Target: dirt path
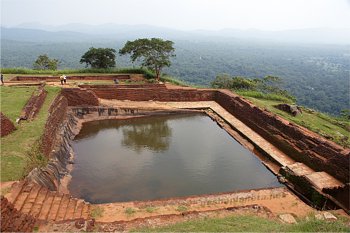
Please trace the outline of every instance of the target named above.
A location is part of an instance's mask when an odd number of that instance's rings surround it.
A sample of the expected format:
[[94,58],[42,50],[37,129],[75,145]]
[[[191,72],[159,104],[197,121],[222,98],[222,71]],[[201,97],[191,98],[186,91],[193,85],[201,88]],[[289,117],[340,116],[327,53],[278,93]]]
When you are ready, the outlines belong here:
[[128,221],[139,218],[144,218],[154,216],[178,214],[184,212],[195,211],[199,212],[212,210],[216,210],[234,207],[241,207],[253,205],[258,205],[266,208],[271,211],[273,215],[276,215],[284,213],[291,213],[299,217],[303,217],[315,211],[315,210],[303,202],[286,188],[282,187],[283,188],[277,188],[256,190],[210,195],[204,195],[181,198],[174,198],[154,201],[128,202],[113,203],[92,205],[93,212],[98,210],[101,214],[96,217],[96,221],[101,222]]

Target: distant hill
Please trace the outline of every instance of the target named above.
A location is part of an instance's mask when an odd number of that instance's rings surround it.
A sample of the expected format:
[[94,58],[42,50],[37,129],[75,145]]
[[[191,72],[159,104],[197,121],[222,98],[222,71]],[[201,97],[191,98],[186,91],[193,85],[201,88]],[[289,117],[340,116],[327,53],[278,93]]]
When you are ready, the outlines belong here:
[[86,41],[86,38],[95,39],[134,39],[142,37],[158,37],[170,39],[186,40],[191,39],[210,41],[215,40],[224,40],[236,38],[236,39],[268,41],[275,42],[313,44],[346,44],[350,45],[350,29],[339,29],[319,28],[277,31],[265,31],[252,29],[248,30],[230,29],[225,29],[213,31],[207,30],[198,30],[186,31],[146,25],[130,25],[108,24],[97,25],[77,24],[69,24],[57,26],[45,25],[33,23],[23,24],[14,27],[2,27],[2,38],[11,40],[44,41],[61,41],[69,38],[75,41],[82,40]]
[[64,31],[56,32],[46,31],[38,29],[34,29],[12,28],[7,28],[1,27],[1,39],[4,40],[15,40],[19,41],[40,42],[55,42],[74,41],[78,42],[79,41],[86,41],[87,35],[82,33],[69,31]]
[[[324,32],[323,30],[307,30],[303,32],[299,30],[293,32],[287,31],[282,33],[274,32],[257,32],[227,29],[219,31],[192,31],[188,32],[141,25],[135,26],[115,25],[111,24],[99,26],[73,24],[54,27],[41,25],[43,29],[49,27],[50,31],[39,29],[9,28],[1,28],[1,67],[31,67],[38,55],[45,53],[52,57],[60,60],[59,68],[84,68],[79,62],[81,57],[91,46],[98,47],[110,47],[118,50],[129,40],[144,37],[159,37],[174,40],[176,49],[176,54],[171,67],[164,70],[164,72],[190,83],[198,85],[209,85],[218,73],[226,73],[232,76],[261,77],[268,75],[275,75],[284,79],[284,87],[297,97],[300,104],[326,112],[339,115],[341,109],[350,108],[349,98],[350,44],[332,44],[336,39],[328,39],[327,35],[321,36]],[[117,56],[117,66],[133,66],[127,56]],[[338,42],[343,41],[347,38],[347,30],[332,34],[332,36],[339,35]],[[308,42],[296,43],[309,34]],[[290,32],[294,35],[294,42],[288,39]],[[320,37],[317,42],[310,42],[315,36]],[[25,28],[31,25],[20,25]],[[346,41],[350,42],[350,38]]]

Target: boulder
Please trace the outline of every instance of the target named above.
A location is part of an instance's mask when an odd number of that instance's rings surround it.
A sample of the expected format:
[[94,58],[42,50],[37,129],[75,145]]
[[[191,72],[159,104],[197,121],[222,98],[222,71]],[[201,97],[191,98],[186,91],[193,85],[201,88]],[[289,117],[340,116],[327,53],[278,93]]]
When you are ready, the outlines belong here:
[[277,104],[279,105],[275,105],[274,107],[281,110],[286,112],[294,116],[296,116],[303,113],[302,112],[302,111],[300,107],[296,105],[282,104]]
[[289,224],[293,224],[297,223],[297,222],[293,216],[294,215],[288,214],[281,214],[283,215],[279,215],[279,218],[284,222]]

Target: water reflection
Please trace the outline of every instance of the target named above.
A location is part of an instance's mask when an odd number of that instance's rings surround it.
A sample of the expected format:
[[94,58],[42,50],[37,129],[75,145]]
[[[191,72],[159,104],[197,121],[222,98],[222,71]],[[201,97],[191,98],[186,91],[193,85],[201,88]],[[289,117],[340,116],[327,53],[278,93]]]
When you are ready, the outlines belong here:
[[120,201],[143,200],[232,191],[237,190],[278,186],[279,184],[275,176],[263,166],[259,160],[250,152],[230,137],[224,130],[220,128],[207,116],[200,114],[162,116],[122,120],[109,120],[97,122],[91,122],[84,125],[79,135],[73,143],[73,148],[76,155],[72,178],[69,188],[73,196],[83,198],[92,203],[102,203]]
[[161,152],[165,151],[169,148],[169,144],[171,133],[171,129],[168,125],[166,119],[158,119],[158,121],[152,122],[147,121],[147,123],[140,123],[126,126],[122,128],[123,136],[122,145],[131,148],[140,155],[143,149],[147,149],[156,152]]

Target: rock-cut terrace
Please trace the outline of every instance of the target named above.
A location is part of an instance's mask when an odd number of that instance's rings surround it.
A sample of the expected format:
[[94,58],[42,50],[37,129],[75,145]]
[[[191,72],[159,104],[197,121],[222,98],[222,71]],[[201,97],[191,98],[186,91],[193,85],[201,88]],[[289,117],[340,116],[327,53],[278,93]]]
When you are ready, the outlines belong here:
[[[290,122],[268,111],[255,106],[249,101],[227,90],[191,88],[159,83],[161,84],[80,85],[73,87],[63,88],[50,107],[42,142],[43,152],[49,159],[48,165],[40,169],[35,169],[23,180],[14,184],[10,192],[6,195],[11,211],[6,212],[10,218],[14,213],[12,209],[42,224],[50,224],[74,222],[88,227],[95,221],[103,226],[103,230],[126,229],[134,225],[148,226],[155,220],[161,225],[165,222],[180,221],[198,213],[208,213],[212,211],[230,211],[242,208],[262,209],[276,215],[288,212],[298,216],[307,214],[315,208],[344,209],[349,215],[349,163],[350,149],[342,147],[300,126]],[[201,110],[211,117],[221,127],[236,140],[259,157],[262,163],[276,175],[286,187],[218,194],[214,194],[162,200],[120,203],[93,204],[71,197],[66,186],[72,164],[72,150],[70,142],[77,135],[83,122],[107,119],[114,119],[190,110],[192,109]],[[52,86],[57,79],[50,77],[27,77],[16,77],[12,80],[14,85],[19,85],[24,82],[36,82],[46,80]],[[151,213],[139,211],[131,217],[123,214],[126,208],[142,209],[146,206],[157,206],[159,212]],[[192,212],[179,213],[174,207],[178,205],[189,205]],[[225,198],[230,201],[207,205],[197,204],[207,200],[221,200]],[[114,80],[118,76],[85,77],[89,80],[96,79]],[[92,216],[92,211],[97,208],[104,208],[104,216]],[[129,75],[121,75],[121,80],[130,79]],[[75,80],[84,80],[81,75]]]

